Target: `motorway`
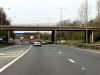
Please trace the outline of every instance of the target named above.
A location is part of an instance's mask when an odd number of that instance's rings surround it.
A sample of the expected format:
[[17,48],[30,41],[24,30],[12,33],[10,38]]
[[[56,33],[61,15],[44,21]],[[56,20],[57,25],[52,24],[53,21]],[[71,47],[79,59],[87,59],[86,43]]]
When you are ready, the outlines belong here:
[[[35,47],[31,45],[16,46],[16,47],[9,48],[2,50],[0,50],[0,54],[1,53],[8,51],[12,52],[13,51],[22,51],[17,54],[17,53],[14,54],[16,57],[12,58],[10,56],[9,60],[4,58],[6,60],[2,62],[6,62],[6,65],[9,61],[10,62],[15,59],[17,58],[19,59],[14,62],[14,63],[10,65],[0,72],[0,75],[100,75],[100,53],[91,52],[82,50],[80,49],[74,48],[70,48],[63,45],[61,46],[53,44],[49,45],[44,45],[41,47]],[[19,58],[17,57],[23,54],[23,52],[25,54],[24,55]],[[2,69],[1,67],[0,71]],[[0,60],[1,62],[1,57]],[[24,52],[27,52],[25,53]],[[4,64],[3,65],[4,67]]]

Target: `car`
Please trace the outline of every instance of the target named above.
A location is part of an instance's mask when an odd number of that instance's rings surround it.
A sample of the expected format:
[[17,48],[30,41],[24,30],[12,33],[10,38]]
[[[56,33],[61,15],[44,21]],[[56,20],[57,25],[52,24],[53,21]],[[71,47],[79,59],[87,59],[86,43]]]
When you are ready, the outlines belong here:
[[34,47],[37,46],[41,47],[41,42],[39,41],[35,41],[34,43]]
[[42,40],[41,42],[43,45],[47,43],[46,42]]
[[65,41],[66,40],[61,40],[61,44],[62,42],[64,45]]

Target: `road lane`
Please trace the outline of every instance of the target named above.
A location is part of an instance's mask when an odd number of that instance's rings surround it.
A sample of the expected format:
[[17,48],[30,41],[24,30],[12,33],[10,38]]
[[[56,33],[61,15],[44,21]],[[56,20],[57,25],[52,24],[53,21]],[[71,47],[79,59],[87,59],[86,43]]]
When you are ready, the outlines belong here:
[[64,57],[72,59],[77,62],[76,63],[78,66],[79,64],[81,68],[82,66],[82,69],[86,68],[84,69],[87,70],[90,75],[100,75],[100,54],[98,53],[86,51],[79,49],[73,48],[63,47],[65,46],[58,47],[57,45],[56,49],[63,52],[63,56],[66,56]]
[[58,54],[59,50],[54,50],[56,51],[52,50],[57,48],[56,47],[55,45],[49,45],[45,46],[45,45],[41,47],[32,47],[32,49],[26,54],[21,58],[9,67],[7,69],[0,73],[0,75],[90,75],[87,72],[87,71],[81,69],[80,66],[79,66],[68,61],[68,59],[64,56],[62,55],[64,54],[59,54],[59,52]]

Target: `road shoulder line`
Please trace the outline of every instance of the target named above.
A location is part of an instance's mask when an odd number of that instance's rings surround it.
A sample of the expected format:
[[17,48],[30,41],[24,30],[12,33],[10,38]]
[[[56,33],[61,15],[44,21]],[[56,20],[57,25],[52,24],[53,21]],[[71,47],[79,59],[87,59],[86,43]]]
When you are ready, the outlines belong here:
[[85,49],[80,48],[68,47],[71,48],[78,49],[79,50],[86,51],[94,53],[100,53],[100,51],[96,51]]

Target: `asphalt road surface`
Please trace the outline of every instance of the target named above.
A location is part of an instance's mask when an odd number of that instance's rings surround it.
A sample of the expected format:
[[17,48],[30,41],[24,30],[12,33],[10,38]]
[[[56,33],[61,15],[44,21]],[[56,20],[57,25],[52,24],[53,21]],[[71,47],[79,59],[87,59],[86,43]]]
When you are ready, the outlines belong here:
[[[7,68],[0,73],[0,75],[100,75],[100,54],[98,53],[91,52],[78,49],[65,47],[66,46],[59,46],[52,44],[54,45],[44,45],[41,47],[37,47],[31,46],[30,50],[23,56]],[[15,48],[17,48],[16,46]]]

